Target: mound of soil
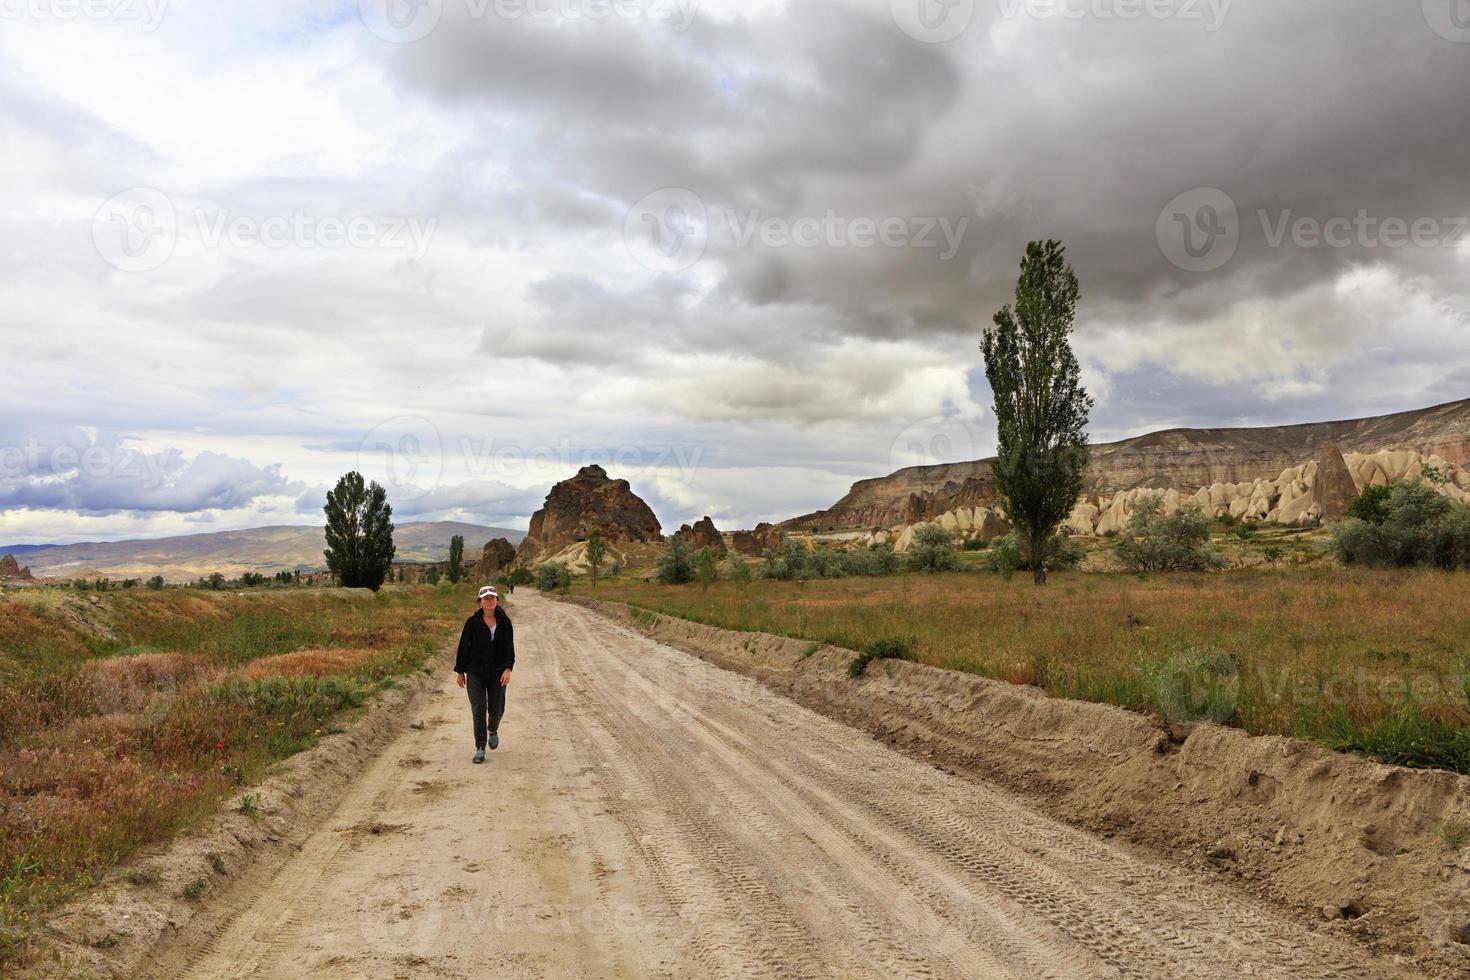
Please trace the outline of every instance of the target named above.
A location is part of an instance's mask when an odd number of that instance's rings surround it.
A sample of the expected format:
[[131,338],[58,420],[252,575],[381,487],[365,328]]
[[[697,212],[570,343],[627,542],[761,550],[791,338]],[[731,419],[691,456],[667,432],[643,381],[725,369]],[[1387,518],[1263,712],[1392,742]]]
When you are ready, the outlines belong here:
[[1291,738],[1254,736],[1208,723],[1184,728],[1116,707],[1053,698],[1036,689],[914,663],[877,660],[856,680],[847,677],[854,651],[769,634],[736,632],[581,597],[567,597],[652,637],[728,669],[757,678],[773,690],[945,770],[984,778],[1034,800],[1053,816],[1102,835],[1119,838],[1230,881],[1297,914],[1313,928],[1346,932],[1379,952],[1402,955],[1433,976],[1465,977],[1470,971],[1470,777],[1385,765]]

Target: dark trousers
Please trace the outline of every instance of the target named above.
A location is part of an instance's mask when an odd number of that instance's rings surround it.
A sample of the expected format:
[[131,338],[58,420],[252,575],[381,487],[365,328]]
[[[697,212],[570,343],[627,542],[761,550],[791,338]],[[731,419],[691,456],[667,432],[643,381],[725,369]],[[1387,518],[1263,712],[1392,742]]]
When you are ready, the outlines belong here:
[[466,687],[472,711],[474,736],[476,749],[484,749],[487,741],[487,722],[489,732],[497,732],[505,707],[506,688],[500,684],[498,674],[487,681],[474,672],[467,672],[466,677]]

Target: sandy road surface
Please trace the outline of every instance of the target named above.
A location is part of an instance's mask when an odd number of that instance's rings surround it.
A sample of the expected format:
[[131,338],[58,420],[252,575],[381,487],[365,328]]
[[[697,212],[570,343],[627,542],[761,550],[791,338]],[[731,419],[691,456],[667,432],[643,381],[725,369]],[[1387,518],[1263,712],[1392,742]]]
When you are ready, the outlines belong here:
[[518,661],[500,750],[474,767],[464,695],[447,679],[423,711],[427,726],[406,732],[359,778],[335,815],[208,946],[189,951],[190,975],[198,977],[638,977],[642,976],[1327,977],[1387,975],[1356,950],[1306,931],[1218,885],[1153,862],[1035,814],[1010,796],[934,770],[754,685],[578,608],[529,595],[516,598]]

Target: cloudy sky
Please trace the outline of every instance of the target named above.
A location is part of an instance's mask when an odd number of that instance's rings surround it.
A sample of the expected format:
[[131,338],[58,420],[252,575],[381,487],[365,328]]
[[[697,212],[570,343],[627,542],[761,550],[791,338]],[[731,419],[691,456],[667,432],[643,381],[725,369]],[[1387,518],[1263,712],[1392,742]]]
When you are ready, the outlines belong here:
[[0,390],[0,543],[72,542],[317,521],[326,487],[350,468],[386,483],[398,520],[457,519],[522,527],[553,481],[592,461],[631,481],[668,526],[710,514],[727,529],[827,506],[854,480],[910,464],[988,455],[994,441],[977,338],[1010,291],[1027,240],[1061,238],[1083,284],[1076,344],[1097,403],[1091,432],[1100,441],[1173,425],[1266,424],[1379,414],[1470,396],[1470,126],[1470,3],[1465,0],[750,0],[0,0],[0,328],[7,367]]

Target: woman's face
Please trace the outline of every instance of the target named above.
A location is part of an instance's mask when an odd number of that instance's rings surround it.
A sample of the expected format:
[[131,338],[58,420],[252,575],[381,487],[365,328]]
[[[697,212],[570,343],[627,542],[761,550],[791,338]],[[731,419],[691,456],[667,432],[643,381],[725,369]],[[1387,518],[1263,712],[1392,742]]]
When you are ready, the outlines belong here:
[[493,614],[495,610],[497,602],[497,598],[493,596],[486,596],[480,600],[481,606],[485,613],[489,614]]

